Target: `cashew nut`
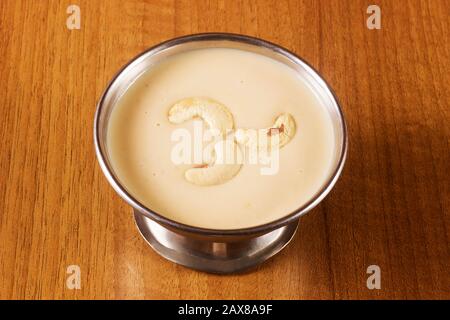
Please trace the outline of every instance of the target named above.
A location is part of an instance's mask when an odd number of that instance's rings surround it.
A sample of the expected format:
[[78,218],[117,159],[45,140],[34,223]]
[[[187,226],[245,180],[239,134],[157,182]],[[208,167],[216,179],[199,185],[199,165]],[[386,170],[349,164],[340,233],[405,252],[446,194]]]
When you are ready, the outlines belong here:
[[[218,142],[215,146],[215,162],[209,165],[207,164],[201,166],[188,169],[185,173],[185,179],[189,182],[198,185],[203,186],[216,185],[224,183],[231,179],[240,171],[242,164],[242,154],[238,145],[233,140],[228,139]],[[226,159],[227,156],[232,158]]]
[[211,130],[217,129],[222,134],[233,129],[234,123],[233,116],[225,106],[219,102],[208,98],[200,98],[187,98],[179,101],[173,105],[169,111],[168,117],[170,122],[177,124],[179,124],[185,121],[198,117],[205,121]]
[[[268,138],[274,135],[278,135],[278,139],[273,139],[273,146],[277,146],[280,148],[287,144],[293,137],[296,132],[296,124],[294,118],[289,113],[285,113],[280,115],[276,118],[274,123],[272,127],[266,129],[267,134]],[[237,142],[243,145],[248,146],[254,143],[258,142],[254,129],[238,129],[235,134],[235,138]]]
[[[224,139],[215,144],[214,149],[213,160],[201,166],[191,168],[185,171],[185,179],[189,182],[197,185],[204,186],[215,185],[224,183],[234,177],[239,171],[242,165],[242,154],[238,145],[231,139]],[[198,117],[205,121],[211,130],[217,130],[217,134],[213,135],[224,134],[233,129],[234,125],[233,117],[229,110],[222,104],[214,100],[207,98],[186,98],[174,104],[169,110],[168,117],[170,122],[176,124]],[[225,161],[226,156],[232,156],[232,161]],[[229,154],[231,148],[231,154]]]

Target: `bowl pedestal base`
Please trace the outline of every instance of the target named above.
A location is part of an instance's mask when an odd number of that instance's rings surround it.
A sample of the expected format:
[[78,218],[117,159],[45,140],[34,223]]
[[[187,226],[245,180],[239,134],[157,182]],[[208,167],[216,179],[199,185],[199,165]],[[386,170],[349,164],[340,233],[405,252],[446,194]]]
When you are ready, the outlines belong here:
[[152,248],[160,255],[169,260],[184,266],[201,271],[220,274],[233,273],[245,270],[255,266],[265,261],[283,249],[291,240],[295,234],[298,226],[298,220],[295,220],[289,224],[267,233],[258,235],[244,236],[208,236],[178,233],[157,223],[135,210],[134,216],[137,227],[143,237]]

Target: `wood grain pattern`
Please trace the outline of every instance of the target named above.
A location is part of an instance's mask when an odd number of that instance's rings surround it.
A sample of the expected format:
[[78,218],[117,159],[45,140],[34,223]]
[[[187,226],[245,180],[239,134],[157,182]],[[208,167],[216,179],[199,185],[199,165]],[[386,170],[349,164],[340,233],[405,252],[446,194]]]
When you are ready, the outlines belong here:
[[[444,0],[414,1],[374,1],[382,8],[382,30],[367,30],[366,23],[368,1],[285,1],[149,1],[128,0],[106,1],[27,1],[1,0],[0,8],[0,299],[155,298],[256,298],[319,299],[374,298],[450,298],[450,92],[449,2]],[[349,157],[342,176],[333,191],[317,209],[301,219],[300,231],[292,243],[279,255],[250,273],[230,276],[214,276],[189,270],[162,259],[148,247],[135,228],[129,207],[112,191],[97,165],[92,140],[92,125],[96,101],[108,81],[121,65],[146,48],[166,39],[186,34],[213,31],[242,33],[256,36],[281,44],[303,57],[321,72],[337,93],[347,118],[349,129]],[[65,285],[66,269],[69,264],[81,265],[82,290],[68,290]],[[366,267],[372,264],[380,265],[382,272],[382,290],[366,289]],[[66,8],[71,3],[81,7],[81,30],[66,29]]]

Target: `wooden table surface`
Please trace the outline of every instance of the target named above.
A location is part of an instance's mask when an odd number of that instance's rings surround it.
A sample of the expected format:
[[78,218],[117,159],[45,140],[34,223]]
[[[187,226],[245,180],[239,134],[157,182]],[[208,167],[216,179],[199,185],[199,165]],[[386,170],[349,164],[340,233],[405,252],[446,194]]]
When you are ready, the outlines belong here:
[[[450,92],[449,0],[413,1],[146,1],[133,0],[103,1],[31,1],[1,0],[0,9],[0,299],[154,298],[272,299],[450,298]],[[185,34],[216,31],[240,33],[257,36],[279,44],[297,53],[313,65],[332,86],[341,102],[349,126],[349,155],[343,174],[332,192],[320,206],[302,218],[299,231],[292,243],[276,257],[249,273],[229,276],[219,276],[196,272],[166,261],[150,249],[136,230],[129,206],[111,189],[98,166],[93,146],[92,131],[96,101],[109,80],[122,65],[141,51],[164,40]],[[369,30],[366,26],[367,6],[374,3],[381,7],[381,30]],[[81,8],[81,30],[69,30],[66,26],[67,8],[72,3]],[[366,285],[368,265],[378,265],[381,270],[381,289],[369,290]],[[71,290],[66,287],[68,265],[80,265],[81,290]]]

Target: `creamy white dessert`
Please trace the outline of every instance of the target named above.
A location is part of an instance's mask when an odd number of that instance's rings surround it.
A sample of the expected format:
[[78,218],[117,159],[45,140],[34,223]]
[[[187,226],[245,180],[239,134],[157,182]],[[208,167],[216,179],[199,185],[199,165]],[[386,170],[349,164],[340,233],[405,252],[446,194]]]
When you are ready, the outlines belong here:
[[[147,207],[170,219],[193,226],[217,229],[235,229],[255,226],[270,222],[287,215],[307,202],[321,189],[331,173],[335,148],[333,127],[330,116],[313,91],[295,71],[272,59],[253,53],[232,49],[211,48],[190,51],[173,56],[156,65],[137,79],[118,101],[110,117],[108,128],[107,146],[113,169],[121,182],[132,195]],[[175,130],[185,129],[195,137],[195,118],[201,119],[205,128],[216,127],[237,133],[233,141],[243,152],[248,146],[247,130],[267,128],[269,136],[275,126],[280,137],[276,173],[262,174],[261,166],[267,168],[267,164],[242,163],[233,167],[233,172],[226,169],[219,180],[211,180],[213,162],[202,165],[174,163],[172,153],[176,143],[170,138]],[[206,108],[202,99],[200,109],[179,110],[172,109],[179,102],[191,101],[205,98],[222,106],[217,109]],[[206,175],[200,174],[203,169],[209,170]],[[196,175],[207,180],[199,180]]]

